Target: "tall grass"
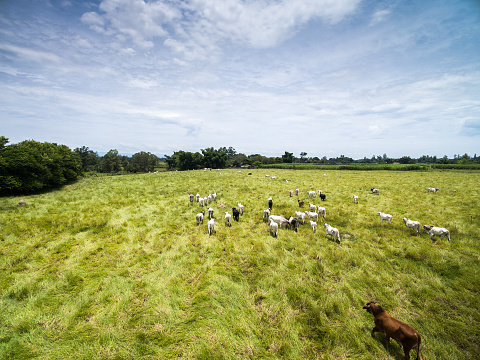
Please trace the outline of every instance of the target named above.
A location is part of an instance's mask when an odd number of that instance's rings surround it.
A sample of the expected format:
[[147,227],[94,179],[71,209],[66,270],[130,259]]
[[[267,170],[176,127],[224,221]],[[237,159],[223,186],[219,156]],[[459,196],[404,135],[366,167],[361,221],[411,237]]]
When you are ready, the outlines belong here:
[[[361,308],[368,300],[377,300],[393,315],[415,327],[422,336],[425,356],[429,359],[477,359],[480,352],[479,195],[478,186],[480,174],[472,172],[436,171],[423,172],[303,171],[268,169],[278,180],[265,178],[265,170],[242,171],[199,171],[86,178],[55,192],[24,197],[28,206],[18,207],[19,197],[0,198],[0,357],[7,359],[194,359],[403,359],[403,350],[395,343],[386,351],[384,336],[369,337],[374,319]],[[273,213],[291,216],[298,209],[297,196],[289,198],[289,189],[300,188],[300,198],[326,207],[328,223],[340,229],[342,245],[325,238],[321,220],[315,236],[308,225],[301,225],[298,233],[280,228],[278,239],[271,237],[262,217],[269,196],[274,197]],[[212,204],[217,222],[215,235],[208,237],[206,223],[196,226],[195,215],[202,208],[188,201],[188,192],[206,195],[217,191],[217,201]],[[452,241],[409,235],[402,221],[404,217],[448,228],[451,232]],[[223,225],[224,211],[229,210],[239,202],[245,205],[245,214],[229,228]],[[306,191],[320,189],[328,196],[326,202],[306,197]],[[377,211],[393,214],[393,224],[381,224]],[[380,188],[380,196],[370,194],[370,187]],[[426,192],[427,187],[441,188],[436,194]],[[352,194],[361,197],[358,206],[353,203]]]

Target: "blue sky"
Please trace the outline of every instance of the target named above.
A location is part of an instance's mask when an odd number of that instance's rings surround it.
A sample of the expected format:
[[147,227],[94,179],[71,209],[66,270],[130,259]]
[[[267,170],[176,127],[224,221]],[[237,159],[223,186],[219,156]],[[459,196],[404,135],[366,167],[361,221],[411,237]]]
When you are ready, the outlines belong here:
[[71,148],[85,146],[100,153],[115,149],[124,154],[146,151],[162,156],[181,150],[195,152],[207,147],[231,146],[241,153],[280,156],[286,151],[321,157],[349,156],[355,159],[385,154],[391,157],[431,155],[480,154],[480,2],[476,0],[371,1],[367,0],[180,0],[157,1],[135,0],[0,0],[0,133],[14,143],[29,139],[65,144]]

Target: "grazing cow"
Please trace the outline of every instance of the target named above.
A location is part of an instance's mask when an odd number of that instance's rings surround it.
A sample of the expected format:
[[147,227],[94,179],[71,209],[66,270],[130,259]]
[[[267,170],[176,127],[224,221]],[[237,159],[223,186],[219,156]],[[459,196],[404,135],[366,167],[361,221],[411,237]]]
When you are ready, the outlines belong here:
[[280,227],[285,227],[290,224],[289,223],[287,219],[283,216],[281,215],[270,215],[269,218],[269,222],[273,221],[280,225]]
[[379,189],[375,188],[371,188],[372,195],[373,194],[379,195]]
[[293,190],[291,190],[289,191],[290,197],[293,197]]
[[322,193],[321,195],[320,193],[320,197],[322,201],[325,201],[326,199],[326,195]]
[[189,194],[190,202],[193,202],[194,200],[194,195],[191,193]]
[[238,222],[239,220],[239,216],[240,214],[238,210],[234,207],[235,208],[232,208],[233,219]]
[[358,196],[357,195],[353,195],[353,199],[355,204],[358,204]]
[[405,360],[410,359],[410,349],[415,348],[417,355],[417,360],[424,359],[421,349],[421,338],[418,332],[413,327],[394,318],[384,309],[371,300],[362,308],[374,316],[375,327],[371,330],[371,336],[374,337],[374,332],[384,332],[386,335],[386,346],[388,350],[390,337],[394,339],[403,346],[405,356]]
[[298,200],[299,207],[303,208],[304,206],[304,201],[302,200]]
[[430,188],[430,186],[427,190],[427,192],[431,192],[435,193],[441,189],[437,188]]
[[270,210],[272,210],[273,206],[273,199],[270,197],[268,200],[268,205]]
[[299,190],[297,187],[295,190],[296,195],[298,196],[299,194]]

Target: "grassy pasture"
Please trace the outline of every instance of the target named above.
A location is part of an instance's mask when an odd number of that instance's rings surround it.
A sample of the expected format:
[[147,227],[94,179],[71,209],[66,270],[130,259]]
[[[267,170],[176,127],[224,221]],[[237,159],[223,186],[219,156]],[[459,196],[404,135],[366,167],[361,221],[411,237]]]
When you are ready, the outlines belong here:
[[[383,334],[370,335],[374,319],[361,308],[368,300],[376,300],[394,316],[414,326],[422,336],[423,352],[427,359],[478,359],[480,352],[480,216],[479,193],[480,173],[452,171],[400,172],[321,171],[268,169],[239,172],[235,170],[182,172],[86,178],[59,191],[24,197],[28,206],[17,207],[20,197],[0,198],[0,359],[11,359],[403,359],[403,351],[394,340],[387,351]],[[326,238],[321,220],[315,236],[308,225],[301,225],[298,233],[280,228],[278,238],[271,237],[262,217],[269,196],[274,197],[273,214],[293,215],[298,208],[296,196],[289,198],[288,190],[300,188],[300,199],[327,207],[327,223],[340,229],[341,245]],[[197,228],[194,215],[202,209],[188,200],[188,192],[206,195],[217,191],[217,200],[213,205],[217,233],[209,238],[206,221]],[[402,221],[405,217],[450,229],[452,241],[409,235]],[[223,224],[224,212],[239,202],[245,206],[245,214],[228,229]],[[320,189],[328,196],[325,202],[307,197],[306,191]],[[381,224],[377,211],[393,214],[393,224]],[[427,187],[441,188],[437,194],[426,193]],[[380,196],[370,194],[370,187],[380,188]],[[352,194],[359,195],[359,204],[353,204]],[[276,181],[265,177],[266,173],[277,176]]]

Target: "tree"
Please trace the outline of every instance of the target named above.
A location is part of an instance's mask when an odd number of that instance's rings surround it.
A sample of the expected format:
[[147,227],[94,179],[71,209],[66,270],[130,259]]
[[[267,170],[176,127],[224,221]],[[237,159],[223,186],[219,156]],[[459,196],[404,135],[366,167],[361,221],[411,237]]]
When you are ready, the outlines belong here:
[[291,163],[295,160],[294,159],[293,153],[290,153],[288,152],[286,150],[284,155],[282,155],[282,162],[285,163]]
[[404,156],[398,159],[399,164],[400,163],[403,164],[414,164],[415,162],[415,160],[410,158],[409,156]]
[[244,154],[240,153],[238,154],[236,154],[227,160],[226,163],[227,166],[236,167],[240,167],[244,162],[244,160],[248,157]]
[[231,146],[227,149],[226,147],[221,147],[217,150],[220,151],[225,152],[227,156],[227,158],[230,158],[236,155],[236,150],[232,147]]
[[82,162],[82,170],[85,171],[93,171],[97,170],[99,163],[99,157],[97,153],[91,150],[90,151],[88,147],[84,146],[80,147],[82,148],[77,148],[73,151],[79,155]]
[[0,142],[4,144],[0,149],[0,194],[30,192],[61,185],[74,180],[82,174],[82,164],[79,155],[74,152],[64,145],[58,145],[54,143],[41,143],[33,140],[29,140],[16,144],[5,146],[9,139],[3,137]]
[[118,154],[118,150],[114,149],[112,149],[101,158],[100,165],[100,171],[106,173],[114,173],[122,171],[124,169],[122,163],[122,158],[123,157]]
[[204,165],[204,167],[211,168],[224,168],[227,158],[227,156],[225,152],[220,150],[216,150],[212,147],[204,149],[200,149],[203,155]]
[[4,147],[5,149],[6,144],[9,142],[8,138],[7,138],[4,136],[0,136],[0,149],[1,151]]
[[133,155],[130,161],[129,166],[129,170],[136,173],[139,172],[149,172],[153,171],[158,164],[159,160],[157,156],[148,152],[141,151]]
[[300,154],[301,162],[304,162],[305,158],[307,155],[307,153],[305,152],[301,152]]

